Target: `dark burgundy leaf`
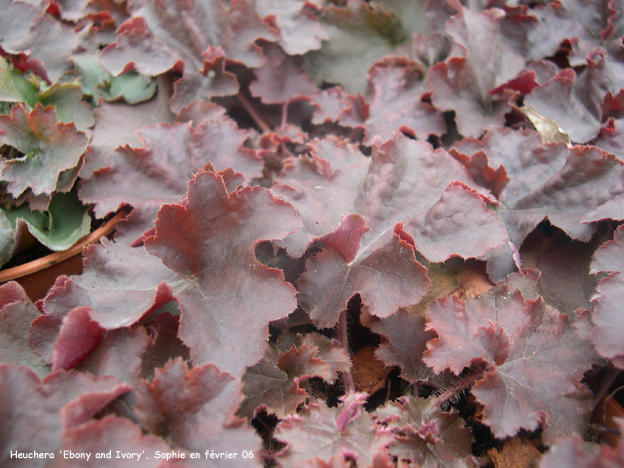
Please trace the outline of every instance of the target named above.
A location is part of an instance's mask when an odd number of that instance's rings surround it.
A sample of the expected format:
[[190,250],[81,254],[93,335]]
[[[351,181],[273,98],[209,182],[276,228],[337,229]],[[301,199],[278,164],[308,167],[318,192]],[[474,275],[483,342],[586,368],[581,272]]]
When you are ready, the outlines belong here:
[[508,200],[514,200],[533,190],[546,182],[564,166],[567,154],[565,146],[561,144],[545,146],[538,132],[532,131],[516,131],[509,129],[491,128],[481,140],[467,138],[455,144],[450,153],[467,166],[476,179],[485,182],[489,174],[492,179],[490,186],[497,189],[499,199],[504,203]]
[[60,371],[52,373],[42,381],[29,368],[3,364],[0,368],[0,416],[3,422],[0,428],[0,436],[2,443],[0,450],[0,460],[4,466],[31,468],[47,466],[49,459],[11,459],[10,455],[11,451],[28,453],[37,452],[57,452],[61,447],[63,432],[80,426],[88,421],[107,405],[118,397],[128,392],[132,388],[112,377],[101,377],[97,379],[85,374]]
[[54,347],[54,353],[52,359],[52,368],[54,371],[62,369],[70,370],[78,364],[92,351],[99,345],[102,340],[104,333],[104,329],[96,322],[92,320],[90,316],[91,308],[87,307],[77,307],[67,314],[62,320],[59,334]]
[[[340,169],[345,166],[358,165],[367,165],[369,160],[362,154],[356,146],[330,136],[330,137],[319,140],[315,139],[308,143],[314,150],[312,154],[316,162],[316,166],[315,171],[311,173],[314,177],[318,177],[319,173],[331,178],[336,170]],[[292,169],[297,169],[299,165],[295,163],[291,166],[285,167],[286,171],[282,178],[289,179],[303,179],[293,174]]]
[[391,53],[394,47],[404,40],[404,33],[398,17],[393,13],[388,13],[376,5],[370,6],[362,0],[348,1],[344,8],[333,5],[324,8],[320,20],[321,24],[329,34],[329,38],[318,51],[314,50],[306,54],[306,69],[314,81],[318,83],[325,82],[343,85],[351,91],[364,93],[366,89],[366,76],[369,69],[374,63]]
[[175,123],[189,123],[194,130],[205,120],[218,120],[227,112],[224,108],[213,103],[209,103],[199,100],[198,100],[181,109],[181,110],[176,117]]
[[600,121],[601,115],[599,105],[602,100],[602,96],[592,95],[584,83],[577,84],[578,79],[573,69],[566,69],[561,71],[553,78],[534,90],[525,99],[525,105],[533,107],[537,113],[554,121],[558,124],[561,131],[569,135],[572,141],[578,143],[584,143],[596,137],[600,129]]
[[[438,372],[448,368],[457,374],[473,363],[484,362],[487,366],[486,372],[471,391],[484,406],[483,423],[488,425],[497,438],[513,436],[521,428],[533,430],[541,423],[544,430],[543,436],[547,444],[561,436],[577,432],[585,425],[591,411],[590,392],[579,383],[583,375],[598,358],[585,332],[589,319],[587,312],[579,315],[575,324],[571,324],[569,318],[544,303],[542,299],[525,300],[520,291],[507,288],[504,284],[474,299],[463,300],[452,297],[428,305],[426,314],[430,321],[427,328],[437,331],[438,337],[429,342],[424,361]],[[558,346],[551,346],[555,340]]]
[[165,84],[166,80],[161,78],[159,81],[157,94],[155,98],[149,101],[130,107],[125,104],[103,102],[94,111],[96,121],[89,147],[85,155],[85,163],[81,170],[80,175],[85,180],[90,178],[95,170],[108,166],[108,157],[116,148],[128,144],[134,147],[140,147],[141,140],[136,133],[141,128],[158,123],[166,123],[173,124],[175,117],[170,111],[168,102],[171,97]]
[[[175,283],[177,276],[165,267],[158,259],[151,256],[142,248],[131,248],[104,240],[103,245],[89,246],[85,254],[84,273],[80,276],[75,276],[70,279],[66,277],[59,277],[56,284],[41,303],[47,317],[63,317],[72,309],[82,306],[92,307],[90,317],[106,329],[114,329],[130,326],[171,300],[171,289],[164,283]],[[143,272],[150,272],[149,276]]]
[[[325,237],[333,238],[333,243],[328,244],[328,248],[306,262],[306,271],[298,283],[300,306],[322,327],[330,327],[336,324],[339,313],[345,309],[350,298],[359,292],[364,303],[370,307],[371,313],[380,317],[386,317],[392,314],[399,308],[417,303],[427,290],[429,286],[425,268],[416,261],[412,247],[397,236],[389,235],[361,250],[361,256],[357,259],[353,251],[358,251],[363,229],[363,219],[355,215],[348,215],[335,232]],[[339,240],[348,240],[348,245],[342,246],[344,251],[350,251],[353,257],[350,261],[343,252],[334,246]],[[353,226],[352,221],[355,216],[362,222]]]
[[108,330],[131,326],[143,317],[147,316],[172,299],[172,292],[166,283],[174,283],[178,276],[169,270],[156,258],[147,254],[144,248],[132,248],[104,241],[102,246],[89,246],[85,252],[84,273],[71,279],[64,277],[57,278],[56,282],[39,306],[46,313],[33,322],[32,328],[31,343],[36,352],[48,363],[53,363],[54,350],[59,335],[63,333],[63,319],[74,309],[80,307],[90,307],[88,317],[83,317],[87,322],[93,320],[101,327]]
[[284,371],[292,378],[298,381],[313,377],[319,377],[325,379],[329,379],[329,366],[321,359],[316,357],[318,349],[314,346],[304,344],[298,347],[294,346],[281,354],[278,358],[278,367]]
[[436,398],[429,400],[403,397],[396,402],[392,402],[377,410],[378,422],[385,425],[392,431],[393,441],[389,446],[390,453],[399,459],[423,468],[470,468],[477,462],[472,455],[471,445],[473,441],[472,436],[457,413],[443,413]]
[[[233,414],[244,397],[240,391],[240,381],[210,364],[189,369],[180,358],[169,362],[163,369],[156,371],[152,382],[144,382],[138,391],[138,404],[135,411],[145,427],[151,431],[190,451],[197,451],[203,454],[208,449],[218,453],[223,452],[241,453],[243,449],[257,455],[253,458],[244,458],[239,455],[236,461],[236,466],[247,467],[258,467],[262,465],[259,455],[262,440],[244,420],[238,418]],[[210,466],[221,467],[231,466],[233,459],[219,458],[209,460]],[[199,459],[192,463],[202,466],[206,466],[206,461]]]
[[[450,152],[456,159],[464,164],[475,182],[481,186],[490,190],[497,198],[501,199],[501,194],[509,182],[509,178],[505,169],[501,164],[497,169],[490,167],[487,154],[483,151],[477,150],[470,157],[457,151],[461,149],[468,153],[472,149],[464,147],[470,145],[470,143],[462,148],[462,144],[470,140],[477,142],[479,140],[469,139],[464,139],[458,143],[455,147],[451,148]],[[488,136],[499,129],[492,128],[486,135],[483,140],[484,144]]]
[[527,59],[540,59],[554,55],[564,40],[568,40],[574,45],[573,53],[568,57],[572,66],[584,65],[586,55],[592,49],[601,44],[600,35],[601,31],[607,27],[607,21],[609,14],[607,2],[599,0],[571,0],[573,1],[547,3],[532,10],[531,14],[539,20],[527,33]]
[[141,380],[145,376],[143,370],[143,360],[155,353],[155,342],[148,336],[144,327],[126,328],[106,331],[98,346],[79,365],[78,370],[82,372],[89,372],[96,376],[108,375],[113,376],[130,385],[134,388],[138,388]]
[[70,67],[68,60],[73,52],[78,48],[79,40],[72,27],[63,23],[52,16],[43,12],[45,8],[33,6],[24,2],[14,2],[10,0],[3,0],[0,6],[4,20],[0,22],[0,28],[3,32],[0,44],[5,52],[12,54],[28,53],[31,61],[30,66],[36,69],[52,82],[56,82]]
[[[273,191],[289,200],[297,209],[304,222],[304,229],[285,241],[288,251],[294,256],[300,256],[310,241],[324,236],[335,230],[344,215],[351,213],[363,216],[371,230],[364,235],[361,250],[365,249],[381,236],[392,233],[396,224],[407,221],[432,207],[440,198],[451,182],[459,181],[471,186],[475,186],[466,170],[443,150],[434,151],[427,143],[413,141],[398,134],[394,139],[379,147],[374,147],[373,158],[351,166],[345,166],[332,172],[331,177],[322,175],[300,182],[290,179],[288,171],[280,180],[288,185],[274,186]],[[444,171],[437,170],[438,165],[444,167]],[[472,195],[478,200],[479,195]]]
[[367,395],[350,393],[344,396],[340,405],[335,408],[329,408],[323,404],[311,403],[298,414],[291,414],[280,422],[275,433],[275,438],[287,444],[286,448],[278,454],[277,460],[283,468],[293,468],[316,457],[328,463],[334,457],[339,456],[344,459],[348,457],[356,460],[358,468],[370,468],[374,466],[373,461],[376,456],[387,457],[385,446],[392,440],[390,435],[376,426],[371,415],[365,412],[362,407]]
[[389,341],[380,345],[375,355],[388,366],[393,366],[397,365],[401,367],[401,377],[413,384],[420,381],[427,381],[434,377],[435,373],[421,360],[425,350],[427,342],[435,336],[435,332],[425,329],[426,319],[416,312],[409,312],[401,308],[393,315],[383,319],[371,327],[373,331],[385,337]]
[[595,139],[591,141],[591,144],[598,147],[604,151],[614,154],[619,159],[624,159],[624,141],[621,129],[623,121],[620,119],[616,120],[610,118],[606,125],[602,127],[599,133]]
[[617,367],[624,368],[624,341],[622,333],[624,326],[624,317],[620,310],[620,304],[622,300],[624,289],[624,228],[619,227],[614,235],[614,240],[606,243],[596,251],[590,270],[593,275],[603,272],[613,272],[601,281],[596,290],[596,294],[591,300],[597,303],[592,318],[595,327],[592,333],[592,339],[599,354],[610,359]]
[[127,11],[124,4],[123,8],[114,0],[60,0],[59,4],[61,8],[61,17],[66,20],[72,21],[77,23],[81,19],[93,14],[104,11],[108,12],[110,14],[114,11],[119,10],[126,11],[126,17],[127,15]]
[[276,16],[276,24],[280,32],[279,44],[288,55],[298,55],[320,48],[323,40],[329,39],[329,35],[325,29],[319,22],[311,8],[311,4],[303,0],[292,0],[288,2],[277,2],[270,0],[256,0],[256,10],[261,17]]
[[20,285],[15,282],[10,282],[0,286],[0,322],[2,326],[0,330],[0,363],[5,363],[19,365],[27,365],[42,378],[49,373],[49,368],[33,351],[29,343],[30,329],[31,322],[38,318],[41,314],[34,306]]
[[307,100],[319,92],[316,86],[303,69],[299,68],[292,57],[288,56],[275,44],[267,44],[263,50],[265,54],[265,63],[254,71],[257,80],[251,83],[250,90],[254,96],[260,97],[263,103],[287,103],[293,100]]
[[143,143],[143,148],[132,148],[128,145],[117,148],[109,158],[109,166],[96,171],[90,180],[81,184],[79,196],[83,202],[96,203],[95,210],[100,217],[127,204],[132,205],[137,211],[133,224],[141,226],[140,233],[152,227],[158,211],[163,204],[179,202],[187,191],[187,184],[194,174],[210,163],[218,171],[233,167],[249,179],[261,174],[262,162],[254,151],[241,147],[248,135],[225,116],[215,120],[204,120],[195,130],[188,124],[179,124],[172,127],[167,124],[163,124],[144,128],[138,133]]
[[[562,168],[542,185],[534,188],[531,193],[517,191],[516,198],[505,198],[502,210],[498,211],[506,225],[512,242],[519,246],[525,237],[546,215],[552,224],[561,228],[572,238],[585,241],[590,239],[596,228],[594,224],[582,224],[585,215],[616,196],[623,194],[624,166],[620,160],[593,147],[574,146],[568,150],[567,159]],[[546,145],[546,150],[552,154],[556,148]]]
[[109,166],[97,171],[90,180],[80,186],[80,197],[85,202],[96,202],[96,212],[101,216],[116,210],[122,205],[127,203],[137,208],[160,208],[163,204],[178,202],[187,191],[187,184],[194,174],[206,166],[209,161],[218,172],[231,167],[250,179],[261,174],[262,162],[253,151],[241,147],[248,135],[225,116],[216,120],[203,121],[195,130],[187,124],[179,124],[172,127],[164,124],[143,128],[138,134],[144,144],[143,148],[133,148],[128,145],[118,148],[109,158]]
[[492,126],[502,126],[504,122],[504,114],[510,112],[511,108],[508,102],[514,94],[507,94],[502,98],[492,98],[487,95],[481,97],[480,90],[475,88],[476,83],[472,75],[473,71],[465,58],[452,58],[447,62],[438,64],[430,69],[428,81],[433,93],[431,98],[434,105],[441,110],[455,110],[458,130],[462,135],[478,137],[488,128]]
[[216,64],[216,57],[225,55],[226,59],[242,63],[250,67],[259,67],[262,63],[262,54],[255,41],[262,39],[273,41],[277,39],[275,32],[264,24],[254,11],[254,3],[250,0],[234,0],[228,10],[217,0],[203,3],[147,2],[133,13],[133,17],[119,28],[118,42],[106,48],[99,59],[105,68],[115,76],[129,69],[134,69],[145,75],[156,76],[182,64],[186,74],[176,90],[176,95],[186,95],[185,99],[174,96],[174,110],[179,110],[201,96],[219,95],[236,93],[236,80],[233,75],[229,75],[230,85],[223,88],[223,80],[217,76],[223,73],[222,69],[211,70],[210,64]]
[[[624,443],[620,437],[616,447],[610,447],[606,445],[598,445],[583,441],[578,435],[565,439],[552,446],[542,459],[540,466],[542,468],[613,468],[620,466],[624,463]],[[620,434],[624,429],[624,425],[621,419],[617,418],[617,423]]]
[[344,372],[349,370],[351,366],[351,361],[347,352],[342,348],[337,345],[325,336],[318,333],[308,333],[310,334],[298,337],[298,346],[303,346],[314,347],[317,351],[314,356],[319,359],[327,365],[327,375],[323,377],[329,384],[334,383],[338,376],[338,372]]
[[322,91],[315,96],[312,101],[317,109],[313,114],[312,123],[321,125],[326,122],[333,122],[338,121],[343,112],[349,109],[349,104],[345,99],[347,94],[340,86],[336,86]]
[[447,31],[465,51],[465,58],[456,57],[432,67],[429,74],[429,85],[433,92],[431,99],[434,105],[441,110],[455,110],[458,130],[463,136],[478,137],[490,126],[502,126],[504,122],[504,114],[511,110],[507,103],[514,95],[506,93],[502,98],[493,99],[487,92],[513,78],[524,68],[525,62],[523,58],[501,40],[500,32],[501,24],[504,14],[501,10],[493,9],[478,13],[464,8],[461,14],[454,17],[447,23]]
[[[304,222],[304,229],[284,241],[289,252],[298,257],[312,239],[328,241],[328,248],[307,262],[307,271],[300,281],[300,305],[325,326],[332,326],[352,295],[359,291],[374,316],[387,317],[398,309],[417,303],[428,287],[424,269],[415,260],[406,241],[434,261],[443,261],[452,256],[480,256],[504,241],[506,235],[496,215],[486,210],[481,196],[462,185],[453,185],[452,181],[461,180],[471,183],[467,172],[444,151],[433,151],[428,144],[414,141],[400,135],[380,147],[376,147],[367,171],[364,163],[332,171],[331,177],[320,175],[300,182],[290,181],[290,186],[276,186],[273,190],[287,199],[296,207]],[[467,226],[487,226],[486,236],[472,239],[465,235],[465,230],[484,232]],[[434,247],[430,242],[431,237],[444,234],[443,242]],[[326,237],[339,222],[343,223],[331,237]],[[436,171],[437,164],[445,165],[445,171]],[[363,230],[362,219],[371,229],[367,232]],[[340,221],[341,213],[353,213]],[[338,245],[341,250],[331,250]],[[394,272],[399,267],[400,275]]]
[[295,292],[291,285],[285,284],[282,271],[267,268],[257,261],[253,250],[260,241],[280,239],[300,228],[300,222],[292,207],[282,200],[276,200],[266,189],[246,187],[229,195],[221,178],[210,172],[200,172],[189,184],[189,193],[184,205],[166,205],[161,208],[156,225],[156,236],[145,241],[149,253],[160,258],[166,266],[182,277],[175,282],[175,293],[182,310],[180,337],[190,349],[194,364],[212,362],[236,375],[242,375],[246,366],[255,364],[263,352],[268,334],[268,322],[286,316],[296,308]]
[[590,308],[589,300],[593,294],[597,284],[597,280],[588,273],[592,256],[597,246],[597,242],[584,243],[565,239],[560,243],[554,245],[540,255],[536,267],[543,273],[538,282],[542,289],[542,295],[548,298],[550,303],[566,314],[572,315],[575,310],[581,308]]
[[[97,463],[98,468],[162,468],[177,467],[184,468],[186,459],[179,463],[179,458],[166,461],[161,457],[153,456],[158,452],[165,454],[173,452],[179,453],[179,450],[173,450],[163,439],[150,435],[144,435],[140,427],[125,418],[115,417],[107,417],[98,421],[93,421],[79,427],[64,431],[62,442],[62,450],[68,450],[75,454],[90,454],[89,460],[65,457],[62,466],[73,468],[82,468]],[[107,454],[110,452],[112,458],[94,458],[99,454]],[[125,456],[132,455],[132,458],[121,458]]]
[[[619,160],[594,148],[576,146],[568,149],[563,143],[544,145],[536,132],[517,132],[510,130],[491,129],[481,142],[471,139],[466,139],[455,145],[454,155],[470,166],[480,150],[488,157],[487,170],[504,168],[510,180],[499,196],[502,202],[499,213],[506,225],[512,242],[518,247],[530,231],[547,216],[551,223],[561,228],[572,238],[588,241],[595,230],[595,224],[582,224],[589,213],[621,193],[624,168]],[[458,152],[469,157],[457,156]]]
[[264,356],[260,362],[248,368],[242,378],[243,386],[243,392],[246,398],[240,406],[237,414],[247,417],[253,417],[258,410],[264,408],[270,413],[274,413],[280,418],[295,412],[299,404],[303,403],[309,396],[305,390],[300,387],[297,379],[278,367],[278,351],[271,346],[267,346]]
[[409,243],[414,243],[417,250],[429,260],[435,262],[442,262],[453,256],[459,256],[464,258],[479,257],[486,254],[489,250],[502,244],[506,239],[507,235],[497,215],[486,208],[486,202],[492,202],[488,198],[478,195],[476,191],[459,182],[453,182],[446,189],[438,201],[432,205],[429,209],[406,222],[403,228],[408,235],[412,236]]
[[[351,461],[346,459],[340,455],[335,455],[328,460],[330,461],[326,461],[318,457],[313,457],[304,462],[300,463],[298,466],[300,468],[349,468],[352,466]],[[386,466],[375,464],[375,468],[389,468]]]
[[[361,124],[366,130],[365,144],[370,145],[373,140],[383,143],[392,139],[395,133],[402,132],[425,140],[430,134],[441,135],[447,131],[441,113],[430,105],[422,102],[422,95],[428,91],[426,82],[424,78],[426,71],[418,62],[391,57],[376,63],[370,70],[368,81],[367,101],[369,102],[368,114]],[[355,122],[352,117],[349,121],[339,120],[344,125],[354,126]]]
[[1,7],[4,13],[0,21],[0,28],[3,32],[3,36],[0,42],[0,44],[5,51],[15,53],[20,51],[12,48],[12,44],[19,44],[29,32],[31,24],[35,19],[42,15],[42,9],[25,2],[14,2],[11,0],[2,0]]
[[228,96],[237,94],[239,88],[236,76],[226,71],[226,60],[223,52],[220,48],[215,50],[211,50],[204,54],[211,60],[205,60],[203,67],[198,74],[191,69],[186,73],[182,79],[175,82],[173,87],[174,93],[169,105],[173,111],[177,112],[198,100],[209,101],[216,96]]

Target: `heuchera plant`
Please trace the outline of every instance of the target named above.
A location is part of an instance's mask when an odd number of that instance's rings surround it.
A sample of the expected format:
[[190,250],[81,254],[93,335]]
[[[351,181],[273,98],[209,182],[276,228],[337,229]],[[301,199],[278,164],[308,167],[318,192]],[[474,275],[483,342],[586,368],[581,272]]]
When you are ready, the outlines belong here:
[[[99,221],[124,210],[114,238],[85,248],[83,274],[58,277],[46,297],[34,304],[16,282],[0,285],[0,464],[4,467],[84,467],[89,463],[63,453],[143,453],[141,460],[100,459],[97,466],[212,467],[355,468],[517,466],[614,466],[624,463],[624,438],[614,448],[596,444],[604,433],[622,431],[624,422],[606,423],[597,412],[616,395],[624,362],[624,133],[624,3],[614,0],[472,1],[448,0],[132,0],[0,0],[0,141],[1,165],[0,263],[9,262],[26,230],[52,250],[65,250]],[[55,459],[16,457],[35,453],[54,453]]]

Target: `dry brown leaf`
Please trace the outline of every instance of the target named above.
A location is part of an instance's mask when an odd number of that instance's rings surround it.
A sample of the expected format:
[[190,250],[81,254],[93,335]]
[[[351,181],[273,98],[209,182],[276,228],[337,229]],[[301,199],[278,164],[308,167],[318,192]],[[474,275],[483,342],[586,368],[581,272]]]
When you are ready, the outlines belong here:
[[495,448],[489,450],[488,453],[494,464],[495,468],[537,468],[542,455],[535,446],[516,437],[507,441],[500,451]]
[[375,346],[366,346],[355,353],[352,357],[353,364],[352,373],[355,387],[358,392],[366,392],[372,395],[373,394],[386,386],[386,378],[392,367],[387,367],[375,357]]

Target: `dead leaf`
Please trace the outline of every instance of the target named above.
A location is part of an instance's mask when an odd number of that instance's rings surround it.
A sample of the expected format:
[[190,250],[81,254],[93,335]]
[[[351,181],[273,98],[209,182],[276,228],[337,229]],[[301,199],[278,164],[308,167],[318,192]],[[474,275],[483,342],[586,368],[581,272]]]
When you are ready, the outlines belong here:
[[536,447],[531,444],[524,441],[517,437],[508,440],[500,451],[495,448],[489,450],[488,453],[494,464],[495,468],[537,468],[539,464],[542,455]]
[[563,132],[557,122],[541,115],[537,111],[534,106],[524,106],[520,109],[533,125],[543,138],[545,143],[557,142],[562,141],[569,145],[570,145],[570,139],[569,135]]
[[366,346],[355,353],[352,357],[353,364],[352,373],[355,387],[358,392],[366,392],[371,395],[386,386],[386,378],[392,367],[387,367],[380,361],[375,358],[375,346]]

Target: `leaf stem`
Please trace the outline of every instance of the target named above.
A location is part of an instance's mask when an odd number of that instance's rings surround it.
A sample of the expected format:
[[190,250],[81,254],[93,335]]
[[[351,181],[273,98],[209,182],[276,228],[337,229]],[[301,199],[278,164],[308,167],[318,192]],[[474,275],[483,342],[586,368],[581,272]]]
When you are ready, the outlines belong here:
[[[347,309],[345,309],[339,315],[337,331],[339,340],[344,350],[349,354],[348,330],[347,315]],[[352,374],[350,369],[342,373],[343,386],[346,393],[353,392],[355,388]]]
[[251,116],[260,129],[264,132],[271,132],[271,128],[260,115],[252,104],[243,94],[240,93],[236,96],[239,101]]
[[475,383],[482,378],[485,372],[486,368],[482,368],[474,373],[468,376],[450,388],[445,391],[437,397],[440,406],[457,395],[471,387]]
[[282,115],[281,126],[281,130],[284,130],[285,127],[287,122],[288,104],[289,104],[287,100],[286,102],[283,103],[282,108]]
[[[270,133],[272,130],[268,124],[261,116],[250,101],[242,94],[240,92],[237,96],[237,98],[241,104],[242,104],[253,119],[260,129],[264,132]],[[286,125],[287,115],[287,103],[285,103],[283,109],[281,127],[282,131]],[[293,155],[286,147],[282,142],[280,146],[283,156],[288,157],[293,157]]]

